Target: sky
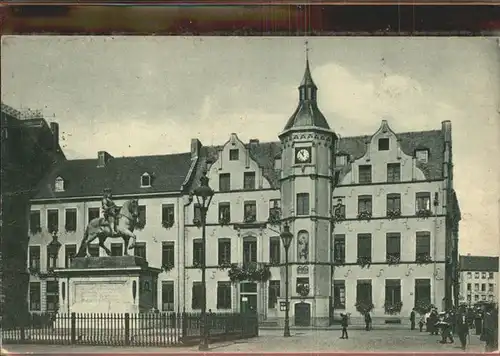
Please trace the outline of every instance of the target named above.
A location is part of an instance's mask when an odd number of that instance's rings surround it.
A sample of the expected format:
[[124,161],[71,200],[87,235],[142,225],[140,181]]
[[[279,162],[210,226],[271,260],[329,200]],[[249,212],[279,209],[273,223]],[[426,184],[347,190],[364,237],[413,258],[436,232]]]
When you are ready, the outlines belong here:
[[[297,87],[302,79],[305,63],[305,37],[108,37],[2,36],[1,97],[3,102],[17,109],[28,108],[41,110],[47,119],[60,123],[61,141],[67,158],[95,158],[101,149],[115,156],[164,154],[190,151],[190,138],[199,138],[204,145],[223,144],[233,131],[243,140],[277,141],[277,136],[296,107],[298,99]],[[333,130],[341,136],[373,134],[385,118],[395,132],[441,129],[442,120],[451,120],[453,133],[454,182],[462,213],[459,254],[498,256],[500,251],[499,198],[500,166],[497,162],[500,151],[500,46],[496,38],[396,37],[307,37],[312,75],[318,89],[318,104]]]

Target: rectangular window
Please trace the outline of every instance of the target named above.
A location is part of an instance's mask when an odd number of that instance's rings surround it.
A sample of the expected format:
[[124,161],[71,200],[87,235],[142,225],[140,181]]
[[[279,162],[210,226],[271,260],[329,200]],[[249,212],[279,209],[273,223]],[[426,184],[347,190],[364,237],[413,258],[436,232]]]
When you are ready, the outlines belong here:
[[341,310],[345,309],[346,305],[345,285],[345,281],[343,280],[334,280],[334,309],[341,309]]
[[162,205],[162,226],[166,228],[169,228],[173,226],[175,222],[175,214],[174,205],[172,204],[164,204],[166,205]]
[[173,268],[175,265],[175,242],[173,241],[163,241],[162,244],[162,266],[170,268]]
[[428,192],[419,192],[421,193],[416,193],[416,212],[423,211],[421,210],[426,210],[430,211],[431,207],[430,202],[430,193]]
[[387,182],[400,182],[401,180],[400,164],[398,163],[390,163],[388,164],[387,165]]
[[386,207],[387,212],[387,216],[396,214],[396,216],[401,214],[401,198],[400,194],[393,193],[387,195],[387,209]]
[[470,291],[472,290],[472,287],[471,283],[468,283],[467,286],[467,290]]
[[205,257],[205,253],[204,255],[202,240],[200,239],[196,239],[194,240],[193,241],[193,265],[196,266],[200,266],[204,265]]
[[228,238],[220,238],[218,241],[218,262],[219,266],[224,265],[230,264],[231,262],[231,240]]
[[30,230],[31,234],[35,234],[41,232],[41,224],[40,211],[31,211],[30,214]]
[[297,204],[296,215],[309,215],[310,213],[309,200],[309,193],[298,193],[296,197],[297,200],[296,203]]
[[147,260],[147,256],[146,243],[144,242],[136,242],[136,244],[134,250],[134,255],[138,257],[140,257],[146,260]]
[[475,279],[478,279],[479,277],[479,272],[475,272],[474,275]]
[[474,299],[476,302],[479,301],[479,295],[474,295]]
[[49,312],[56,312],[58,309],[59,295],[59,291],[58,282],[56,281],[47,281],[46,284],[46,311]]
[[274,223],[279,223],[281,218],[281,203],[280,199],[270,199],[269,210],[269,222]]
[[493,284],[489,284],[488,286],[488,290],[490,293],[494,292],[494,285]]
[[29,268],[39,272],[40,269],[40,265],[41,255],[40,246],[29,246]]
[[111,256],[122,256],[123,254],[123,244],[121,243],[112,243],[111,246]]
[[71,262],[72,260],[75,256],[77,252],[77,245],[73,244],[67,244],[69,245],[65,245],[65,267],[68,268],[71,266]]
[[333,261],[336,263],[345,263],[345,235],[343,234],[338,234],[334,236],[334,252]]
[[371,241],[371,234],[358,234],[358,242],[357,246],[358,250],[358,260],[361,259],[368,260],[366,261],[371,262],[372,257],[371,254],[371,248],[372,250]]
[[481,291],[484,292],[486,291],[486,284],[482,283],[484,284],[481,284]]
[[235,161],[239,160],[239,149],[230,149],[229,153],[229,157],[230,161]]
[[203,301],[204,296],[203,295],[203,286],[201,282],[193,282],[192,289],[192,309],[201,309]]
[[372,183],[372,166],[370,165],[360,165],[359,168],[359,184],[365,184]]
[[488,278],[491,279],[495,278],[494,277],[494,273],[492,272],[487,273],[489,274]]
[[99,218],[100,214],[100,208],[96,207],[92,207],[94,208],[88,208],[88,222],[92,221],[94,219]]
[[481,278],[484,279],[486,279],[486,272],[482,272],[481,274]]
[[387,233],[386,236],[386,261],[389,262],[396,262],[393,260],[397,260],[399,261],[401,257],[401,238],[400,233]]
[[219,203],[219,223],[227,225],[228,224],[231,222],[230,205],[230,203],[226,202],[222,203]]
[[363,195],[358,197],[358,214],[365,213],[372,214],[372,196],[368,195]]
[[296,280],[296,293],[299,294],[300,292],[300,288],[306,286],[304,287],[309,287],[309,278],[307,277],[298,277]]
[[252,223],[256,221],[256,202],[254,201],[246,201],[248,202],[244,202],[244,222],[248,223]]
[[30,282],[29,285],[29,297],[30,311],[40,311],[41,309],[41,286],[40,282]]
[[268,309],[273,309],[277,308],[277,300],[279,296],[280,298],[280,281],[278,280],[271,280],[270,282],[269,280],[269,285],[268,290],[269,288],[268,295]]
[[245,240],[243,243],[243,265],[247,265],[251,263],[256,263],[257,261],[257,241],[253,239],[249,240]]
[[256,187],[256,176],[255,172],[244,172],[244,189],[247,190],[254,190]]
[[368,303],[366,304],[372,303],[372,287],[371,280],[359,280],[357,281],[356,296],[356,302],[359,303]]
[[475,283],[474,286],[474,290],[477,292],[479,292],[479,283]]
[[387,138],[380,138],[378,141],[378,150],[381,151],[385,151],[389,150],[389,139]]
[[467,278],[471,279],[472,277],[472,272],[467,272]]
[[231,287],[231,282],[217,282],[217,309],[230,309],[232,308]]
[[387,279],[385,282],[385,303],[392,306],[396,304],[401,302],[401,283],[399,279]]
[[65,212],[65,230],[68,232],[72,232],[76,231],[77,223],[77,210],[75,209],[66,209]]
[[416,258],[417,260],[424,259],[428,257],[430,257],[430,248],[431,244],[430,237],[430,232],[422,231],[416,233]]
[[172,281],[162,281],[162,311],[174,311],[174,282]]
[[276,265],[280,263],[280,252],[281,248],[280,241],[280,237],[278,236],[271,236],[270,239],[269,251],[270,251],[269,261],[271,265]]
[[59,210],[55,209],[51,209],[47,211],[47,227],[49,232],[51,233],[55,231],[58,231],[59,221]]
[[46,254],[47,270],[57,268],[58,266],[58,255],[54,256],[51,255],[51,251],[50,245],[47,245],[46,250]]
[[415,279],[415,289],[414,293],[415,297],[415,305],[417,305],[417,303],[422,303],[426,305],[432,304],[431,303],[431,286],[430,279]]
[[146,224],[146,207],[145,205],[141,205],[139,206],[138,207],[138,220],[139,226],[140,226],[144,227]]
[[230,174],[228,173],[222,173],[220,174],[219,175],[219,191],[222,192],[229,192],[231,188],[230,181]]
[[91,257],[99,257],[100,252],[100,248],[99,248],[98,244],[92,244],[88,246],[88,252]]

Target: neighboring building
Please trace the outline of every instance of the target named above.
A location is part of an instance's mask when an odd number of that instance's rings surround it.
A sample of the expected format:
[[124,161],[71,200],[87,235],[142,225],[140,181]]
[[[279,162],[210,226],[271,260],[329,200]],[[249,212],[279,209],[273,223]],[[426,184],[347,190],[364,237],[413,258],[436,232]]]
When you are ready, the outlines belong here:
[[59,144],[59,128],[57,123],[53,122],[49,126],[39,113],[32,112],[28,115],[1,103],[1,182],[2,186],[1,203],[2,214],[0,224],[2,244],[1,248],[2,270],[1,301],[3,321],[8,323],[10,319],[19,318],[22,312],[26,310],[26,298],[28,282],[25,259],[19,257],[26,255],[28,246],[28,219],[30,199],[35,193],[34,188],[51,167],[58,162],[64,161],[65,157]]
[[[285,257],[279,231],[282,218],[289,223],[294,236],[289,253],[289,286],[291,323],[298,325],[327,325],[342,312],[352,313],[351,320],[361,316],[355,308],[356,301],[374,304],[373,317],[381,319],[407,318],[416,302],[444,307],[456,302],[457,270],[458,223],[461,214],[453,187],[450,122],[445,120],[439,130],[404,133],[393,133],[385,119],[374,135],[338,138],[319,109],[316,100],[317,89],[312,79],[308,64],[299,90],[299,105],[279,136],[280,141],[262,143],[255,139],[245,144],[234,133],[223,146],[203,147],[197,139],[192,140],[191,153],[144,157],[113,158],[108,154],[99,152],[98,159],[67,161],[55,168],[42,182],[39,194],[32,200],[30,264],[46,270],[46,246],[51,241],[50,230],[58,230],[62,246],[59,253],[59,268],[76,252],[89,218],[100,214],[99,201],[104,187],[112,188],[118,204],[129,197],[138,197],[142,206],[142,218],[147,214],[145,227],[136,233],[140,244],[135,253],[146,257],[152,267],[173,266],[160,274],[157,289],[158,308],[163,311],[198,311],[202,303],[200,263],[206,258],[207,272],[207,308],[216,311],[237,311],[250,308],[257,311],[262,321],[281,323],[284,317]],[[207,217],[207,252],[202,251],[199,210],[187,195],[196,186],[205,166],[215,193]],[[55,310],[56,295],[45,292],[48,287],[44,273],[34,273],[31,279],[31,311]],[[115,255],[123,253],[120,240],[108,239],[107,243]]]
[[460,301],[469,305],[473,305],[480,302],[491,302],[498,303],[498,286],[497,282],[499,277],[499,257],[475,256],[468,255],[464,256],[460,256]]

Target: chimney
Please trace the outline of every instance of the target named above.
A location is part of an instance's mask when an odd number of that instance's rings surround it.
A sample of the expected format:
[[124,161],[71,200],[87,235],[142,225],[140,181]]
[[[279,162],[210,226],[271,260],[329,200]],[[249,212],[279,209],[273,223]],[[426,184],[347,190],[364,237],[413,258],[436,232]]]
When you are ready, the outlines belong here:
[[198,139],[194,138],[191,141],[191,157],[192,159],[200,156],[202,144],[201,143]]
[[59,144],[59,124],[55,122],[51,122],[50,125],[50,130],[52,131],[52,135],[53,139],[52,138],[53,149],[57,149]]
[[257,139],[253,138],[255,139],[250,139],[249,142],[250,145],[258,145],[259,143],[259,139]]
[[108,161],[113,158],[108,152],[104,151],[99,151],[98,154],[98,163],[97,167],[105,167]]
[[444,120],[446,121],[442,121],[442,130],[444,137],[445,144],[446,143],[451,143],[452,139],[452,134],[451,121],[449,120]]

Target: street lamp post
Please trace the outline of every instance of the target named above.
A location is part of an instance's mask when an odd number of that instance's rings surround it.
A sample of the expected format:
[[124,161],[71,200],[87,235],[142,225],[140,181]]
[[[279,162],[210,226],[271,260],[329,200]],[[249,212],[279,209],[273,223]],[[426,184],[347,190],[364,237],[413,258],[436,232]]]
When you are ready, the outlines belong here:
[[209,178],[207,176],[207,172],[205,168],[200,179],[200,186],[194,190],[193,194],[196,198],[200,211],[202,234],[202,247],[203,255],[201,263],[202,281],[202,289],[203,299],[201,312],[202,332],[199,348],[200,351],[208,350],[208,326],[206,312],[206,222],[207,212],[211,202],[214,192],[208,185]]
[[281,233],[281,237],[285,250],[285,305],[286,303],[285,313],[284,337],[290,337],[289,314],[289,298],[288,294],[289,288],[288,263],[289,265],[288,256],[288,252],[291,242],[293,238],[293,234],[290,232],[290,228],[287,222],[285,222],[283,230]]

